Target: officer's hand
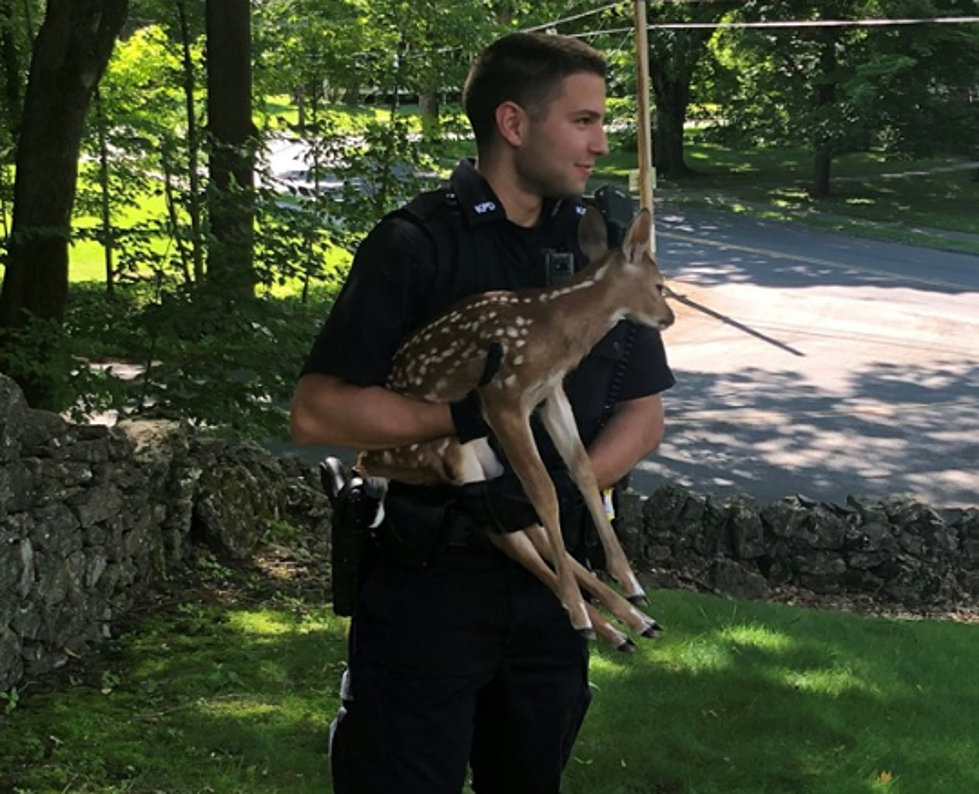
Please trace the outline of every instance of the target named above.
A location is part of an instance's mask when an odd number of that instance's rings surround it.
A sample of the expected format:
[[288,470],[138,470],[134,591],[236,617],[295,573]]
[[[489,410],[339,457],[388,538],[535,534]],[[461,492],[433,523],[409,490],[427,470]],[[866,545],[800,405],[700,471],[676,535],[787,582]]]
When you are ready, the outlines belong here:
[[[501,532],[510,532],[519,531],[540,522],[535,509],[526,495],[521,482],[514,474],[509,473],[484,483],[483,496],[486,513],[495,530]],[[582,503],[579,491],[566,471],[552,473],[562,516],[567,517],[580,510]]]
[[460,442],[464,444],[489,435],[490,429],[483,418],[479,396],[476,391],[471,391],[464,398],[449,405],[452,420],[456,430],[456,435]]

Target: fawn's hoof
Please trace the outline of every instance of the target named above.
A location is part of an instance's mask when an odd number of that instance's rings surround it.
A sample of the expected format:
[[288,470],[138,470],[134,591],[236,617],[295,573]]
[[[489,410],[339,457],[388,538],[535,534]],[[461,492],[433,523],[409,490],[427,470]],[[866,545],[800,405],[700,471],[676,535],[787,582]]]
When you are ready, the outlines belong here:
[[636,644],[629,638],[625,638],[623,642],[615,648],[616,650],[623,653],[631,653],[635,652],[636,648]]
[[641,636],[651,639],[655,639],[661,637],[664,629],[654,619],[651,624],[643,631]]
[[627,600],[634,606],[645,606],[649,604],[649,602],[645,594],[640,592],[640,593],[627,596]]
[[594,641],[597,637],[596,630],[592,627],[584,627],[577,630],[580,636],[589,641]]

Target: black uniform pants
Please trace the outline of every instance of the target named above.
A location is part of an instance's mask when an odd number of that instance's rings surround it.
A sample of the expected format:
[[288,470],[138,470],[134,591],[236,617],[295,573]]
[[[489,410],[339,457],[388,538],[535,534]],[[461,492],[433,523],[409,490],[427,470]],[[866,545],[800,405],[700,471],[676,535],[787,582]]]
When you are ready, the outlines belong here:
[[587,643],[576,633],[555,596],[525,570],[496,552],[473,553],[446,551],[428,566],[410,567],[382,560],[365,585],[351,629],[348,674],[331,744],[334,794],[461,794],[468,762],[472,769],[474,790],[479,794],[557,794],[561,775],[590,701]]

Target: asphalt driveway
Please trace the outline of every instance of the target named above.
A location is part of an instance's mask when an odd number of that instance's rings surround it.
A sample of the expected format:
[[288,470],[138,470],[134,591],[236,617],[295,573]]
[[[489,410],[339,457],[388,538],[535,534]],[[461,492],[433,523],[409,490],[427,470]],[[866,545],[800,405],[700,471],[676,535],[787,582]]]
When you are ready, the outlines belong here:
[[763,503],[797,492],[818,500],[843,502],[848,494],[916,496],[937,507],[979,506],[979,257],[859,239],[793,224],[758,222],[731,214],[667,209],[657,215],[659,260],[676,294],[677,323],[664,337],[679,383],[666,397],[668,433],[662,448],[638,467],[633,484],[646,493],[668,479],[711,494],[747,493]]

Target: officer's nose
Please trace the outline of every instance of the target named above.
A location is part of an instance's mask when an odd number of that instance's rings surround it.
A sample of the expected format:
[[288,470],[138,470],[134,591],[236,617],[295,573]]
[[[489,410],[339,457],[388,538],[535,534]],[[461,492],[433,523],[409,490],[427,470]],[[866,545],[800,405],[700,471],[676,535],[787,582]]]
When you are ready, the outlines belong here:
[[604,126],[599,125],[597,128],[597,132],[592,143],[592,152],[597,156],[603,156],[607,154],[609,150],[607,134]]

